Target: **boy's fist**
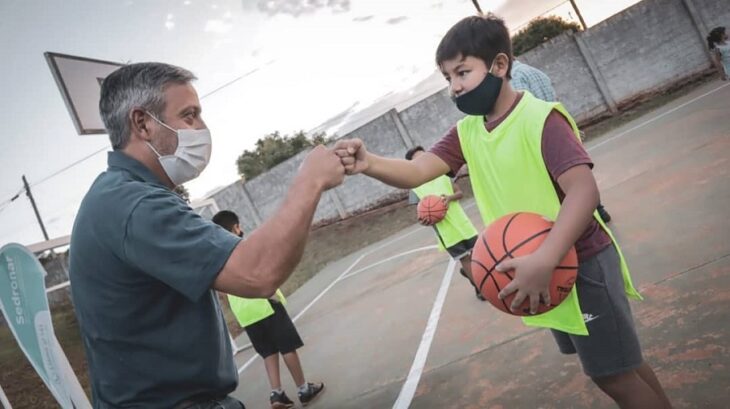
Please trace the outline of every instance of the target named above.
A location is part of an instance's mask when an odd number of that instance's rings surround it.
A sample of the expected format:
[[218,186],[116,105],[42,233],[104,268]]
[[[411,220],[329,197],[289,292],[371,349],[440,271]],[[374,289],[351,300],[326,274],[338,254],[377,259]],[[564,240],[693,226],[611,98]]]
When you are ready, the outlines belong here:
[[333,147],[335,154],[340,158],[341,162],[344,167],[347,174],[355,174],[364,172],[368,168],[367,155],[367,151],[363,143],[360,139],[355,138],[351,139],[338,140]]

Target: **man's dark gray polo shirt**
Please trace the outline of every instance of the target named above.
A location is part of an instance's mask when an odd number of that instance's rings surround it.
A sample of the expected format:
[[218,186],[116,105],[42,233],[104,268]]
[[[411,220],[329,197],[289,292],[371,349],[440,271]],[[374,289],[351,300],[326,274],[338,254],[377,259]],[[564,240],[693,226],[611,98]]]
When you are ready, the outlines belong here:
[[224,395],[236,389],[238,379],[226,326],[212,284],[240,239],[196,214],[181,198],[162,184],[144,165],[121,152],[109,152],[107,171],[97,178],[83,200],[75,220],[70,247],[70,281],[76,311],[87,356],[92,384],[94,408],[171,408],[179,401],[197,394]]

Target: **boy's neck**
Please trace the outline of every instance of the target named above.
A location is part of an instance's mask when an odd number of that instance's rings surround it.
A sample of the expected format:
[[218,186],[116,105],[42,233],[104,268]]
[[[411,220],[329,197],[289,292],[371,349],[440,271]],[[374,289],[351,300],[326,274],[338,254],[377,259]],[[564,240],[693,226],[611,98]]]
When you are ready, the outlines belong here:
[[497,119],[503,117],[510,109],[514,103],[516,98],[518,97],[518,93],[513,89],[509,83],[506,83],[502,88],[499,96],[494,106],[494,108],[485,118],[485,122]]

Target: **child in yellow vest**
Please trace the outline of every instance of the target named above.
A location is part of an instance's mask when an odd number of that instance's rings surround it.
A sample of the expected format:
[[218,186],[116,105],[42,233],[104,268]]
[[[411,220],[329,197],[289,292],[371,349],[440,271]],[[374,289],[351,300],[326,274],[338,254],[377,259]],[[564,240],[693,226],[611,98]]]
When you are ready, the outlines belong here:
[[[432,224],[437,237],[439,249],[446,252],[455,260],[459,261],[462,266],[460,270],[461,275],[467,279],[474,288],[476,297],[481,300],[485,300],[474,283],[471,273],[471,254],[479,233],[471,222],[458,201],[462,198],[463,194],[457,185],[452,183],[451,179],[445,175],[412,189],[411,194],[416,196],[415,200],[408,198],[411,204],[418,203],[423,197],[431,195],[440,196],[448,208],[446,215],[442,221]],[[422,146],[417,146],[408,150],[405,155],[406,160],[411,160],[426,152]],[[431,225],[428,220],[419,219],[420,223],[427,226]]]
[[[272,409],[286,409],[291,408],[295,405],[288,397],[282,388],[279,367],[280,353],[294,381],[299,388],[298,396],[303,405],[307,405],[324,390],[324,383],[306,383],[297,350],[304,345],[285,308],[286,300],[281,290],[277,290],[275,295],[270,299],[249,299],[227,294],[230,306],[240,325],[246,330],[254,350],[263,358],[269,381],[272,390],[269,397]],[[227,210],[219,211],[213,218],[212,221],[237,236],[244,237],[237,214]]]
[[492,15],[467,17],[449,29],[436,50],[436,62],[448,83],[457,108],[467,115],[426,153],[411,161],[385,158],[369,153],[360,139],[339,140],[334,147],[349,174],[363,173],[396,187],[412,188],[445,174],[454,174],[467,163],[476,202],[485,225],[506,214],[519,211],[535,212],[555,220],[553,228],[540,248],[531,255],[505,261],[498,266],[499,271],[515,270],[515,279],[500,292],[501,299],[516,292],[511,308],[516,309],[526,298],[534,315],[540,302],[550,304],[548,286],[552,272],[569,248],[575,245],[579,259],[579,273],[573,291],[561,304],[546,313],[524,318],[525,324],[550,328],[562,353],[578,353],[585,373],[622,408],[670,408],[671,404],[652,369],[643,359],[627,297],[640,298],[632,283],[625,261],[611,233],[595,211],[599,198],[590,158],[579,141],[577,125],[561,104],[538,100],[528,92],[520,93],[513,90],[509,83],[512,58],[509,32],[503,21]]

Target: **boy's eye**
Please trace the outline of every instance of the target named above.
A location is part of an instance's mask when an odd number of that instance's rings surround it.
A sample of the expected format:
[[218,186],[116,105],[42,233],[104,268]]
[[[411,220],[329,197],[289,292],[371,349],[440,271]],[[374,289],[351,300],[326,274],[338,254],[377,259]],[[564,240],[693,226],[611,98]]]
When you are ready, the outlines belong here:
[[459,71],[457,74],[461,77],[465,76],[465,75],[470,72],[466,70],[462,70],[464,71]]

